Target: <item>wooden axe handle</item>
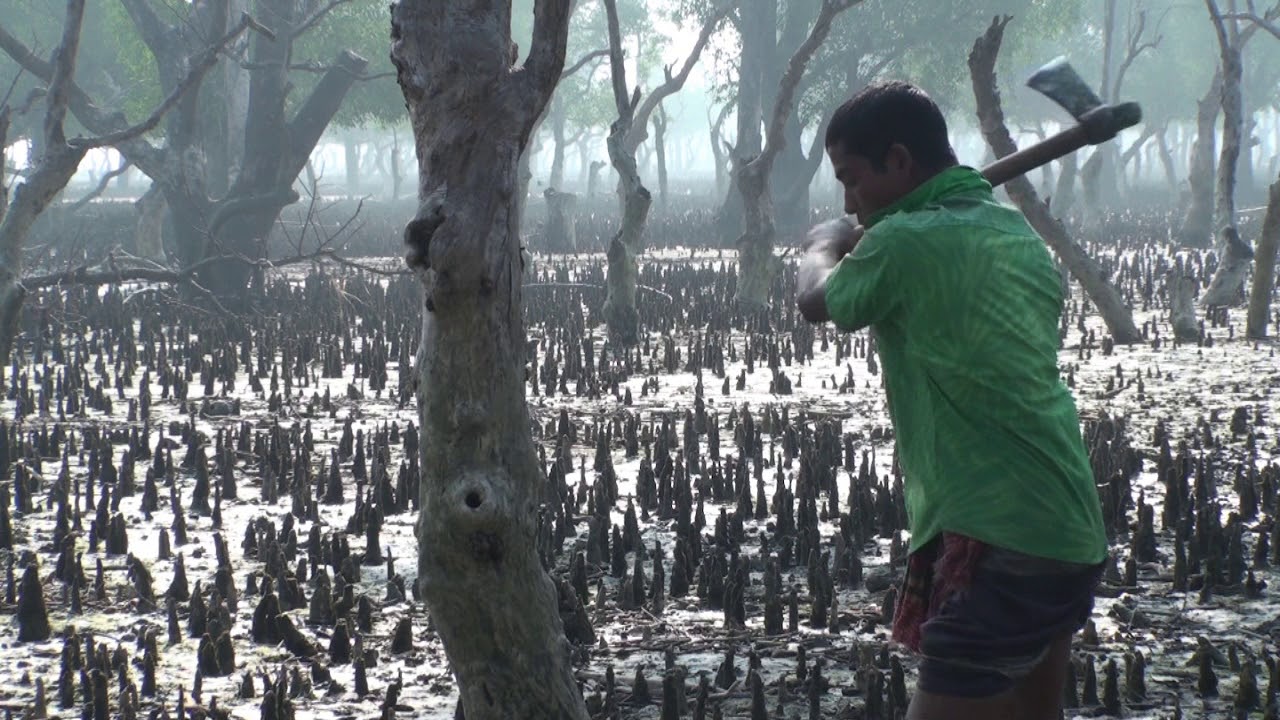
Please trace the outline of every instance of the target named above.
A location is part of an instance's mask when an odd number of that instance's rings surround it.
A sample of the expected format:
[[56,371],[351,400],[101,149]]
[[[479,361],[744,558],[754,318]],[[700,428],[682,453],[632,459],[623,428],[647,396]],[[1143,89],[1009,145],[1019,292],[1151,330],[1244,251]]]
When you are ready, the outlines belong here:
[[1014,178],[1027,173],[1048,163],[1074,152],[1091,143],[1089,134],[1084,125],[1077,124],[1038,143],[1006,156],[982,168],[981,172],[993,187],[997,187]]

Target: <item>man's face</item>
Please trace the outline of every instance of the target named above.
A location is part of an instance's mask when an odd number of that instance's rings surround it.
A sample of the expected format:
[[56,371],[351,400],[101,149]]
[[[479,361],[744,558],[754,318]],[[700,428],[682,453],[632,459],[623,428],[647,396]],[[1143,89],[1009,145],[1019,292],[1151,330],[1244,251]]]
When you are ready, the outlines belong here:
[[868,158],[845,151],[841,143],[826,147],[836,179],[844,186],[844,208],[846,213],[858,215],[859,222],[865,223],[870,216],[890,205],[910,191],[910,156],[901,145],[893,145],[886,157],[884,171],[877,171]]

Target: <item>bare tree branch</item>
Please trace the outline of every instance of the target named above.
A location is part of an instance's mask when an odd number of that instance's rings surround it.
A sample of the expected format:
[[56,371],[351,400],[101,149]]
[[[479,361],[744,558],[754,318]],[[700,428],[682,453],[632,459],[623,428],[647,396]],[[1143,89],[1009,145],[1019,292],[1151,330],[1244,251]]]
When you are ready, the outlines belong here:
[[71,285],[90,286],[139,281],[176,284],[193,280],[201,270],[216,263],[233,262],[269,270],[312,261],[330,261],[343,266],[384,276],[395,276],[412,274],[411,270],[387,270],[348,259],[329,249],[322,249],[309,253],[303,253],[284,258],[256,260],[237,254],[228,254],[212,256],[179,269],[155,267],[119,267],[114,255],[95,265],[83,265],[72,269],[23,279],[22,286],[28,290]]
[[76,58],[78,53],[85,6],[85,0],[68,0],[66,18],[60,43],[52,58],[52,74],[46,99],[47,109],[44,124],[44,139],[47,147],[52,148],[61,146],[65,143],[64,120],[67,112],[68,96],[68,86],[73,80]]
[[526,91],[532,94],[533,112],[527,118],[527,131],[531,131],[546,105],[563,71],[567,41],[571,0],[534,0],[534,23],[530,51],[522,69],[527,79]]
[[244,14],[238,24],[217,42],[204,50],[200,55],[194,57],[186,74],[159,106],[142,122],[115,132],[91,138],[74,138],[68,144],[85,149],[90,149],[115,145],[139,136],[153,129],[170,109],[189,91],[196,85],[200,83],[206,73],[216,63],[220,50],[247,29],[256,25],[248,14]]
[[1118,98],[1125,76],[1133,63],[1146,50],[1155,49],[1163,41],[1163,36],[1160,32],[1160,26],[1172,8],[1167,8],[1156,21],[1152,31],[1154,37],[1143,42],[1146,31],[1147,14],[1145,9],[1138,11],[1136,21],[1131,20],[1126,45],[1125,56],[1118,68],[1111,92],[1111,101],[1115,102]]
[[[122,113],[103,111],[75,82],[67,82],[69,105],[80,122],[87,128],[96,133],[105,134],[123,127],[126,121]],[[53,64],[39,57],[11,34],[0,23],[0,48],[28,72],[47,83],[51,81],[53,74]],[[140,169],[153,178],[164,172],[161,150],[139,138],[135,138],[117,147]]]
[[563,80],[571,76],[577,72],[593,59],[609,56],[609,48],[601,48],[592,51],[586,54],[572,65],[561,73],[560,79]]
[[778,94],[775,99],[772,115],[766,130],[765,146],[759,158],[754,161],[768,168],[785,144],[785,127],[793,110],[794,93],[811,57],[826,39],[835,17],[856,4],[860,4],[863,0],[824,0],[814,24],[805,40],[791,57],[786,70],[779,82]]
[[737,7],[737,0],[729,0],[715,9],[703,25],[695,43],[679,72],[673,76],[670,65],[664,68],[665,81],[648,95],[635,114],[633,124],[626,138],[627,147],[634,152],[647,136],[648,118],[663,100],[681,89],[719,23]]
[[628,98],[623,49],[620,28],[615,0],[605,0],[609,46],[611,81],[616,108],[620,121],[624,119],[629,123],[633,118],[632,111],[633,105]]
[[1259,15],[1254,4],[1251,0],[1248,4],[1248,12],[1237,12],[1220,14],[1223,19],[1244,20],[1251,22],[1251,27],[1264,30],[1280,40],[1280,26],[1276,22],[1277,17],[1280,16],[1280,5],[1274,7],[1263,15]]
[[105,174],[99,181],[96,187],[80,199],[75,202],[68,210],[72,213],[78,212],[103,193],[111,181],[123,174],[133,166],[126,158],[119,167]]

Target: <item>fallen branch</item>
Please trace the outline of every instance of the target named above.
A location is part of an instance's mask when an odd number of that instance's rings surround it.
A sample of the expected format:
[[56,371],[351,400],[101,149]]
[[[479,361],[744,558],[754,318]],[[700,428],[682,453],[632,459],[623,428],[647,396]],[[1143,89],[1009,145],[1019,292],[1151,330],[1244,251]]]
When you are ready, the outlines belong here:
[[[154,267],[116,267],[118,257],[114,254],[96,265],[83,265],[69,270],[22,279],[22,284],[28,291],[38,289],[68,285],[96,286],[115,283],[139,281],[176,284],[191,281],[200,270],[216,263],[231,262],[269,270],[306,262],[328,260],[340,265],[384,276],[410,275],[410,270],[386,270],[345,258],[333,250],[325,249],[314,252],[273,260],[269,259],[255,260],[242,255],[230,254],[211,256],[190,265],[177,269]],[[104,270],[98,269],[104,264],[108,267]]]
[[[585,283],[533,283],[523,285],[524,288],[546,287],[563,288],[587,288],[605,290],[604,286],[595,284]],[[640,285],[636,285],[637,289],[644,290],[661,296],[665,298],[669,301],[674,302],[674,299],[668,294],[660,290],[651,287]]]

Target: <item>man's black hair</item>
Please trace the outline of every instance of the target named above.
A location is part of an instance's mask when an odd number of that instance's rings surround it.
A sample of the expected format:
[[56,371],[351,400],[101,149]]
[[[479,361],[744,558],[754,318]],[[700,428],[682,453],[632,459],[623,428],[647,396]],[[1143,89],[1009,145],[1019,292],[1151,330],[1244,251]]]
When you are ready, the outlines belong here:
[[958,163],[950,143],[946,123],[938,105],[920,88],[902,81],[887,81],[868,85],[836,110],[825,134],[825,146],[832,147],[838,143],[845,152],[867,158],[877,172],[884,172],[886,156],[891,145],[900,143],[909,150],[915,163],[928,170],[940,170]]

